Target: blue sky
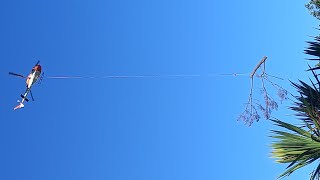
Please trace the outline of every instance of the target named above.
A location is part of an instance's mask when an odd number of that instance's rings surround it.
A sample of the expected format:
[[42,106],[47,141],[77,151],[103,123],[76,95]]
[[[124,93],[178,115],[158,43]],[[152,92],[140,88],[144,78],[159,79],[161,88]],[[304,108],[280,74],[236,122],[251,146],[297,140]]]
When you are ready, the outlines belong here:
[[[248,97],[250,82],[248,76],[207,76],[208,74],[231,73],[249,73],[263,56],[268,56],[267,65],[267,72],[290,80],[307,79],[308,73],[304,71],[307,67],[303,51],[310,36],[319,34],[314,28],[318,26],[316,19],[309,15],[302,2],[282,1],[258,1],[248,0],[240,2],[199,0],[153,1],[148,0],[129,1],[125,0],[115,1],[82,0],[78,1],[3,1],[0,6],[1,38],[0,44],[2,64],[0,68],[2,85],[0,139],[1,146],[0,155],[1,168],[0,179],[65,180],[76,179],[113,180],[136,179],[140,180],[249,179],[274,179],[284,170],[285,166],[277,164],[269,156],[269,130],[273,128],[270,122],[263,120],[249,128],[236,120],[243,109]],[[13,111],[16,101],[25,89],[24,80],[8,76],[9,71],[26,74],[39,59],[46,76],[64,76],[153,75],[161,77],[110,79],[44,79],[43,83],[34,87],[33,91],[36,101],[27,103],[25,109]],[[288,105],[284,103],[274,115],[286,121],[295,122],[285,109]],[[309,175],[310,168],[293,174],[292,179],[304,179]],[[164,77],[168,75],[182,75],[201,75],[197,77]],[[290,88],[287,81],[282,81],[284,86]]]

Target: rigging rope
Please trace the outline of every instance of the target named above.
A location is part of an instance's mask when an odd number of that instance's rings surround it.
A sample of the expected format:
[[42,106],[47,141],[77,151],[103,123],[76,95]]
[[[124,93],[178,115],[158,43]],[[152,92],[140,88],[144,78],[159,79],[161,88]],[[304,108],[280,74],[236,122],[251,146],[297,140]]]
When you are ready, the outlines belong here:
[[117,78],[175,78],[180,77],[178,78],[197,77],[205,77],[224,76],[248,76],[251,74],[249,73],[229,73],[225,74],[209,74],[205,75],[195,74],[186,74],[168,75],[118,75],[100,76],[46,76],[46,78],[51,79],[98,79]]

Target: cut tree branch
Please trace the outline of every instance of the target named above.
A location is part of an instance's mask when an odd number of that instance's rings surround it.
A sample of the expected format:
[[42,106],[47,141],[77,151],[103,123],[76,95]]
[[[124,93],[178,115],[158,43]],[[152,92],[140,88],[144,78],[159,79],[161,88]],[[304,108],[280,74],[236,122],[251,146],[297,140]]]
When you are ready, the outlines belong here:
[[261,65],[261,64],[265,62],[267,58],[267,56],[264,56],[261,60],[256,66],[255,68],[250,75],[250,78],[253,78],[254,75]]

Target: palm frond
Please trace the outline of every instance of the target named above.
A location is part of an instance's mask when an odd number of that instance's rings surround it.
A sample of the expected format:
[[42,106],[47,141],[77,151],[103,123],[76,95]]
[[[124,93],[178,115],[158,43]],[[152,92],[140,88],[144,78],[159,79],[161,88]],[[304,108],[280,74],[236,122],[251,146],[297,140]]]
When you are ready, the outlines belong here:
[[[309,46],[306,50],[304,50],[305,53],[309,55],[320,57],[320,41],[319,37],[314,37],[314,41],[307,41],[307,42]],[[316,59],[308,59],[311,60],[318,60]]]
[[275,124],[280,127],[284,128],[289,132],[273,130],[272,133],[273,133],[272,138],[276,139],[276,141],[272,143],[272,156],[277,159],[276,161],[280,163],[289,163],[286,171],[278,177],[281,178],[289,175],[296,170],[309,164],[320,158],[320,143],[312,138],[313,134],[307,131],[300,127],[278,120],[272,120]]
[[[290,109],[294,111],[296,116],[300,121],[299,126],[290,124],[279,120],[272,120],[275,124],[285,130],[282,131],[276,130],[272,130],[272,135],[271,136],[275,141],[271,143],[272,151],[272,156],[276,158],[276,162],[288,164],[286,171],[279,176],[280,177],[288,176],[295,171],[319,159],[320,157],[320,84],[319,75],[316,71],[320,70],[320,36],[315,36],[312,41],[307,42],[308,46],[304,52],[312,57],[307,60],[318,61],[318,64],[314,66],[309,66],[308,71],[311,71],[315,80],[315,84],[310,78],[311,86],[301,80],[297,83],[291,82],[292,86],[295,87],[299,95],[295,97],[296,101]],[[312,11],[316,8],[320,7],[320,1],[311,1],[305,6]],[[320,179],[320,163],[311,174],[310,180],[317,178]],[[320,14],[312,14],[317,16],[317,18],[320,18]]]

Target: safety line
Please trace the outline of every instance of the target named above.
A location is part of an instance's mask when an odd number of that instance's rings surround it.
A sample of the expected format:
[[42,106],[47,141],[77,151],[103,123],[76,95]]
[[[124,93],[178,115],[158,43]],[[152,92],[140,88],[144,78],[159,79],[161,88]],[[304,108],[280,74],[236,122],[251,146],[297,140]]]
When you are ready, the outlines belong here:
[[173,78],[180,77],[178,78],[197,77],[205,77],[224,76],[248,76],[251,74],[249,73],[228,73],[224,74],[208,74],[204,75],[196,74],[186,74],[168,75],[117,75],[99,76],[47,76],[44,78],[53,79],[97,79],[116,78]]

